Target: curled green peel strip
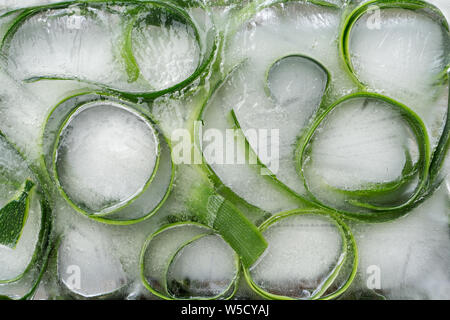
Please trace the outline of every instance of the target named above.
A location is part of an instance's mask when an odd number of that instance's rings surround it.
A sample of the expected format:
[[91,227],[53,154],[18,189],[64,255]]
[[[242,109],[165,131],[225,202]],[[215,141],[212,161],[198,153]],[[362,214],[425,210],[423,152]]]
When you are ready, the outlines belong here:
[[[172,292],[168,283],[168,273],[175,258],[183,249],[198,240],[210,235],[217,235],[216,231],[203,224],[192,222],[180,222],[164,226],[160,229],[148,237],[142,249],[141,254],[140,262],[141,278],[146,288],[155,295],[166,300],[183,300],[187,298],[184,297],[179,297]],[[166,232],[170,231],[183,233],[183,228],[187,227],[203,229],[195,234],[189,235],[175,246],[168,255],[164,264],[162,272],[163,279],[153,281],[149,281],[149,276],[151,275],[146,274],[146,253],[153,241]],[[198,299],[202,300],[221,299],[231,299],[237,288],[237,282],[239,278],[239,258],[235,253],[234,258],[234,267],[235,269],[234,276],[223,290],[223,291],[215,295],[206,297],[188,297],[187,299]],[[158,282],[161,282],[158,286]]]
[[[26,223],[28,216],[31,199],[39,196],[40,214],[40,228],[30,261],[23,272],[11,279],[0,279],[0,299],[27,299],[33,296],[45,271],[52,245],[51,242],[52,216],[50,204],[48,201],[48,194],[40,188],[41,184],[41,180],[36,177],[33,171],[28,165],[25,166],[29,169],[31,176],[25,182],[15,198],[8,202],[0,211],[0,221],[8,217],[8,221],[1,221],[1,234],[2,244],[10,248],[10,250],[15,250],[17,245],[22,239],[22,233]],[[0,131],[0,142],[12,152],[19,161],[23,161],[26,165],[25,159],[21,154],[7,138]]]
[[[417,169],[413,166],[409,165],[407,160],[401,176],[399,180],[392,183],[381,185],[375,185],[371,188],[367,188],[348,193],[356,195],[362,192],[363,195],[371,195],[388,192],[394,187],[399,188],[398,184],[402,184],[409,181],[412,173],[418,172],[419,178],[419,182],[414,191],[407,201],[400,205],[394,206],[379,206],[373,205],[367,202],[354,201],[352,204],[362,208],[371,209],[372,213],[361,213],[336,210],[341,214],[347,217],[365,221],[384,221],[393,219],[401,216],[407,213],[410,207],[421,194],[427,182],[430,165],[430,152],[429,141],[426,128],[421,119],[411,110],[407,107],[387,97],[373,93],[357,93],[344,97],[336,102],[314,122],[311,128],[306,135],[298,153],[298,159],[299,167],[302,168],[306,158],[308,155],[306,150],[315,132],[324,119],[336,108],[344,102],[352,99],[363,98],[368,98],[386,102],[396,108],[401,114],[403,118],[409,125],[413,132],[419,147],[419,159],[417,163]],[[306,188],[309,194],[317,203],[321,203],[310,190],[302,169],[300,172]],[[324,204],[321,204],[331,210],[335,210]]]
[[[184,79],[166,88],[152,89],[143,91],[139,89],[135,92],[131,90],[116,88],[109,85],[82,77],[74,76],[64,76],[57,74],[50,74],[46,75],[36,74],[24,80],[26,82],[34,82],[42,80],[75,80],[96,85],[109,92],[134,101],[142,98],[151,100],[168,93],[172,93],[182,89],[193,82],[202,75],[212,60],[216,49],[217,36],[212,25],[201,26],[188,12],[191,6],[201,8],[204,12],[205,20],[210,19],[208,9],[199,3],[194,6],[188,3],[176,3],[169,1],[115,1],[102,0],[98,1],[82,1],[64,2],[11,11],[0,17],[6,17],[12,14],[17,15],[2,38],[0,48],[3,55],[13,60],[8,51],[15,34],[30,19],[39,14],[49,14],[53,11],[78,8],[82,14],[89,15],[95,14],[90,10],[100,10],[117,14],[116,10],[108,5],[120,6],[126,9],[124,16],[130,18],[127,22],[118,45],[121,49],[119,54],[128,77],[127,83],[132,84],[138,82],[144,83],[148,82],[142,76],[141,71],[136,60],[133,44],[133,29],[143,18],[139,17],[159,10],[175,20],[180,21],[193,30],[195,39],[200,49],[198,63],[193,72]],[[210,28],[206,33],[200,37],[200,27]],[[163,23],[164,19],[152,22],[158,24]],[[67,11],[66,15],[71,14]]]
[[[149,218],[159,209],[169,196],[173,183],[175,168],[171,158],[171,149],[169,143],[151,119],[149,114],[144,108],[132,103],[104,93],[91,92],[79,94],[68,98],[60,102],[50,113],[48,117],[43,131],[42,142],[43,152],[42,161],[63,197],[75,210],[97,221],[109,224],[116,224],[121,225],[134,224]],[[84,207],[82,203],[79,203],[72,199],[61,184],[56,167],[57,157],[57,152],[60,142],[60,138],[65,127],[69,121],[77,112],[83,108],[90,107],[96,104],[104,104],[117,106],[129,112],[143,121],[155,132],[155,138],[158,144],[158,151],[153,171],[142,189],[130,199],[124,203],[120,203],[118,207],[114,207],[105,212],[96,212]],[[145,201],[146,195],[150,195],[154,191],[152,188],[152,182],[162,184],[165,189],[164,194],[160,199]],[[129,218],[133,211],[141,211],[140,216]],[[162,170],[162,178],[155,182],[155,179]],[[139,206],[143,209],[138,210]]]
[[[333,225],[338,229],[342,240],[341,253],[341,257],[328,275],[312,293],[306,300],[329,300],[341,296],[351,284],[356,275],[358,262],[358,255],[356,243],[348,226],[336,216],[325,211],[310,209],[312,210],[294,210],[277,214],[265,221],[259,228],[263,233],[276,223],[284,219],[295,216],[308,215],[315,215],[325,217],[333,222]],[[253,280],[250,268],[244,268],[244,275],[248,283],[253,290],[263,297],[268,299],[285,300],[305,300],[305,299],[277,294],[272,293],[261,287]],[[342,283],[336,284],[337,279],[343,275],[343,279],[339,278]],[[337,286],[334,289],[333,284]]]
[[[447,20],[440,10],[433,5],[427,2],[419,0],[373,0],[364,3],[353,10],[345,21],[341,33],[339,45],[340,47],[340,52],[348,72],[355,82],[359,84],[361,90],[366,90],[368,86],[360,81],[357,76],[351,60],[351,56],[349,47],[350,35],[352,28],[358,20],[361,17],[375,6],[380,9],[387,8],[396,8],[412,10],[426,9],[428,14],[433,18],[441,23],[445,30],[449,33],[449,26]],[[446,71],[442,72],[445,76]],[[450,59],[448,56],[446,60]]]

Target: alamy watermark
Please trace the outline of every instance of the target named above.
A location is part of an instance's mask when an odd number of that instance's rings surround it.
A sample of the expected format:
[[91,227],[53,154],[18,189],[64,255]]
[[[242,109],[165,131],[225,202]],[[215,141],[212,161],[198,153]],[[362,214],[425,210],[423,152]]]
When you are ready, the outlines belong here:
[[367,28],[371,30],[377,30],[381,29],[381,11],[379,7],[375,5],[370,5],[367,11],[368,17],[366,24],[367,24]]
[[[81,267],[75,264],[71,264],[73,265],[68,265],[62,277],[63,282],[67,288],[75,292],[89,290],[89,282],[88,284],[85,277],[83,283],[83,276]],[[106,290],[113,290],[119,287],[124,284],[124,280],[108,279],[109,278],[103,279],[100,277],[96,277],[99,281],[101,288],[106,288]],[[92,271],[88,271],[91,272],[91,278],[92,276]]]
[[367,276],[366,280],[366,284],[367,288],[373,290],[377,289],[377,290],[381,289],[381,270],[379,266],[375,265],[371,265],[367,267],[366,272]]
[[68,275],[65,282],[68,288],[72,290],[76,289],[79,290],[81,289],[81,268],[77,265],[69,265],[66,270],[66,274]]
[[276,174],[279,168],[279,159],[280,155],[279,148],[279,129],[228,129],[222,130],[211,128],[203,131],[203,125],[201,121],[194,122],[194,137],[192,137],[190,131],[186,129],[177,129],[173,131],[171,136],[172,146],[172,158],[175,164],[202,164],[205,160],[208,164],[227,165],[231,165],[248,164],[253,165],[262,163],[264,165],[259,172],[263,175]]
[[[370,5],[368,8],[366,13],[367,15],[366,25],[369,30],[380,30],[382,22],[381,12],[381,8],[376,5]],[[402,19],[406,21],[413,22],[417,19],[417,15],[415,15],[412,11],[408,10],[400,10],[395,13],[396,20]],[[385,18],[385,22],[390,20]]]

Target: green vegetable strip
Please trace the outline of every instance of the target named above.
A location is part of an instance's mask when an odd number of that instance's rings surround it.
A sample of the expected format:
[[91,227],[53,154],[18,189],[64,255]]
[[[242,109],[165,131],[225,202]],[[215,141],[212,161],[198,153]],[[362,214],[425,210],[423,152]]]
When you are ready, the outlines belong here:
[[329,287],[333,284],[331,282],[328,286],[328,290],[322,290],[319,300],[328,300],[336,298],[342,295],[349,288],[356,276],[359,260],[358,250],[357,245],[351,230],[345,222],[336,217],[334,217],[340,227],[342,232],[342,236],[346,238],[347,249],[346,247],[347,252],[345,260],[339,267],[339,268],[334,276],[333,283],[338,280],[343,272],[349,272],[345,279],[343,283],[335,290],[329,291]]
[[229,201],[218,195],[211,195],[208,200],[206,220],[211,227],[218,232],[239,255],[244,266],[249,267],[257,260],[267,247],[267,243],[257,227],[253,224]]
[[[444,129],[437,146],[433,154],[433,157],[430,166],[430,175],[429,173],[430,186],[432,189],[432,185],[440,182],[435,181],[441,168],[450,147],[450,82],[449,85],[449,95],[448,99],[449,99]],[[448,76],[450,73],[450,68],[447,72],[447,82],[450,77]]]
[[[140,262],[141,278],[145,287],[151,292],[160,298],[167,300],[171,300],[186,299],[186,297],[177,297],[175,293],[170,290],[168,280],[168,272],[176,256],[182,249],[205,236],[215,234],[214,230],[205,225],[194,222],[184,221],[186,222],[178,222],[163,226],[163,227],[148,237],[141,251],[140,258]],[[178,228],[179,232],[183,232],[183,227],[188,227],[191,226],[195,226],[205,228],[205,232],[195,235],[190,238],[188,237],[177,245],[174,249],[167,257],[167,261],[164,262],[165,266],[163,270],[162,281],[158,286],[149,282],[145,273],[146,267],[145,265],[147,250],[150,246],[152,241],[161,234],[174,228]],[[239,262],[239,258],[237,254],[235,254],[235,264],[236,272],[234,277],[227,288],[222,292],[213,297],[189,297],[189,299],[211,300],[212,299],[231,299],[237,290],[237,283],[240,273]]]
[[357,93],[343,97],[328,108],[314,123],[306,135],[303,143],[297,155],[299,167],[301,168],[306,157],[306,149],[309,144],[314,133],[321,123],[334,108],[338,107],[341,103],[353,98],[363,97],[377,99],[388,103],[399,110],[405,120],[409,125],[417,140],[419,151],[419,160],[417,166],[419,181],[417,186],[414,192],[406,202],[400,205],[392,206],[378,206],[356,200],[348,200],[352,205],[371,210],[371,213],[348,212],[349,211],[336,210],[327,206],[319,201],[310,190],[302,169],[300,172],[306,189],[316,203],[321,203],[324,207],[344,215],[349,218],[370,222],[379,222],[386,221],[397,218],[407,213],[409,208],[420,196],[427,184],[430,165],[430,151],[429,140],[426,128],[421,119],[411,110],[407,107],[387,97],[373,93]]
[[[30,262],[23,273],[12,279],[7,280],[3,279],[0,280],[0,300],[14,300],[18,299],[23,300],[31,298],[36,290],[45,271],[52,245],[50,235],[52,228],[52,210],[48,199],[48,194],[43,192],[39,192],[40,197],[41,217],[41,226],[38,237],[38,241],[35,248]],[[30,180],[26,180],[23,187],[23,192],[16,198],[20,200],[26,193],[27,211],[29,205],[30,197],[35,195],[31,194],[36,185]],[[0,132],[0,140],[4,140],[11,148],[15,150],[19,157],[24,161],[24,158],[11,142]],[[11,294],[16,288],[21,292],[25,292],[22,296],[18,296]],[[14,221],[15,216],[10,218]],[[22,227],[20,232],[23,232]],[[32,172],[34,171],[30,168]]]
[[214,187],[206,183],[193,190],[192,197],[187,205],[191,212],[194,213],[199,222],[213,229],[223,237],[223,238],[236,252],[245,266],[249,267],[257,260],[267,247],[267,243],[262,235],[256,226],[244,216],[242,212],[229,200],[218,194]]
[[[191,130],[192,135],[194,138],[195,151],[201,155],[202,159],[201,169],[207,174],[209,180],[214,184],[214,188],[228,199],[251,210],[256,209],[262,213],[266,212],[263,209],[259,208],[255,205],[250,203],[225,184],[224,184],[211,165],[207,162],[202,150],[203,148],[197,127],[193,123]],[[213,98],[215,93],[229,80],[234,71],[238,69],[244,61],[236,65],[211,87],[207,93],[203,103],[199,107],[193,117],[198,123],[204,123],[204,116],[207,109],[209,101]],[[298,207],[305,207],[305,204],[316,207],[316,205],[309,201],[300,197],[296,194],[294,195],[290,189],[276,179],[270,176],[264,178],[266,178],[271,180],[284,191],[286,196],[298,203]],[[244,139],[246,150],[245,154],[249,156],[253,151],[250,147],[247,140]],[[239,123],[232,118],[233,126],[239,128]],[[260,162],[261,167],[265,166]],[[231,117],[233,117],[233,113],[231,113]],[[217,68],[216,64],[213,65]]]
[[[97,221],[108,224],[125,225],[137,223],[149,218],[158,210],[167,199],[172,189],[175,169],[171,157],[171,147],[154,122],[150,117],[148,111],[141,106],[116,97],[107,93],[97,92],[82,92],[69,97],[59,102],[50,113],[45,124],[42,139],[43,152],[42,163],[46,168],[49,176],[56,184],[56,186],[63,197],[68,203],[72,207],[77,211]],[[63,129],[67,122],[78,109],[91,104],[108,102],[120,106],[142,118],[155,132],[158,145],[158,150],[155,167],[151,175],[141,191],[131,199],[111,211],[94,214],[73,201],[66,193],[60,184],[56,168],[56,157],[59,140]],[[145,193],[154,191],[151,187],[159,185],[166,182],[168,183],[164,186],[165,192],[161,199],[157,199],[152,202],[146,202]],[[153,180],[160,171],[160,158],[163,153],[163,161],[170,161],[167,172],[161,172],[161,179],[158,175],[158,183]],[[134,207],[141,211],[146,210],[138,217],[129,217],[126,215],[132,211]],[[164,151],[162,154],[160,143],[164,144]],[[146,209],[138,209],[142,207]]]
[[[163,8],[174,16],[182,17],[185,22],[194,30],[196,40],[200,47],[202,46],[202,42],[195,24],[187,13],[173,6],[166,4],[163,6],[157,2],[148,2],[156,8],[149,9],[145,6],[139,6],[127,13],[127,15],[131,18],[125,29],[122,50],[121,55],[124,61],[129,79],[128,80],[129,83],[135,82],[140,77],[140,70],[134,55],[132,44],[132,36],[134,27],[139,20],[141,14],[153,14],[153,10],[158,10],[157,13]],[[180,87],[190,82],[191,76],[189,78],[175,85],[170,91],[177,90],[174,88]],[[156,15],[151,17],[149,24],[153,24],[157,25],[161,18]],[[198,66],[196,72],[201,66],[201,60]],[[193,75],[197,76],[195,71]],[[141,3],[145,5],[145,2]],[[163,22],[167,24],[167,21]]]
[[433,5],[424,1],[418,0],[373,0],[365,3],[355,9],[349,16],[344,23],[340,38],[340,52],[346,66],[348,74],[352,77],[355,82],[359,84],[360,89],[364,90],[368,87],[359,80],[353,67],[351,60],[351,56],[349,47],[350,35],[352,28],[359,18],[363,15],[373,6],[380,8],[397,8],[413,10],[425,9],[437,16],[437,18],[446,30],[449,31],[449,25],[440,10]]
[[[125,98],[135,101],[139,100],[143,98],[151,100],[165,94],[174,92],[182,89],[201,76],[214,57],[214,54],[217,48],[217,37],[213,28],[214,37],[209,37],[204,41],[200,38],[198,26],[189,14],[185,10],[189,3],[178,3],[178,7],[174,2],[154,0],[155,1],[139,1],[133,0],[127,1],[92,0],[88,1],[75,1],[37,6],[32,8],[15,10],[1,15],[0,18],[15,12],[21,11],[11,24],[1,40],[0,51],[4,56],[8,56],[9,43],[14,35],[23,24],[30,18],[39,13],[59,9],[64,9],[77,6],[83,9],[91,7],[103,10],[109,10],[104,6],[110,4],[115,5],[128,6],[133,8],[127,12],[133,18],[131,23],[127,23],[119,44],[121,48],[119,54],[123,61],[128,78],[129,83],[136,82],[140,77],[141,73],[133,53],[132,44],[132,31],[139,14],[146,11],[150,7],[162,8],[170,14],[177,16],[187,23],[186,24],[193,28],[197,42],[202,52],[200,53],[199,62],[195,70],[185,79],[175,84],[170,87],[159,90],[152,90],[144,92],[134,92],[126,91],[87,79],[83,79],[76,77],[66,77],[58,75],[36,75],[28,79],[24,79],[25,82],[34,82],[42,80],[74,80],[96,85]],[[199,4],[202,10],[207,10],[204,5]]]
[[[345,64],[348,73],[359,86],[361,90],[367,90],[366,84],[360,82],[351,63],[351,57],[349,47],[349,41],[352,28],[361,16],[362,16],[374,5],[380,8],[397,8],[413,10],[424,10],[427,14],[431,15],[433,19],[438,21],[449,34],[449,26],[445,17],[439,9],[433,5],[427,2],[419,0],[374,0],[365,3],[353,10],[345,21],[340,38],[340,52]],[[445,125],[437,146],[434,151],[429,166],[429,175],[425,179],[421,181],[425,184],[416,200],[404,206],[402,210],[404,214],[418,205],[430,197],[440,184],[442,180],[438,178],[439,171],[449,148],[450,130],[448,109]],[[435,84],[442,84],[449,79],[449,64],[446,69],[441,72],[437,78]],[[391,212],[381,219],[375,219],[379,222],[384,221],[388,216],[397,217]],[[360,204],[364,207],[370,207],[363,204]],[[446,57],[448,63],[450,57]]]
[[[353,281],[356,275],[358,263],[358,255],[356,243],[350,229],[345,223],[335,216],[325,211],[312,209],[310,210],[294,210],[280,213],[266,220],[259,228],[261,232],[265,231],[273,224],[280,220],[294,215],[311,214],[324,215],[334,222],[340,233],[342,240],[342,251],[344,255],[343,259],[338,262],[326,280],[322,282],[314,292],[310,299],[314,300],[319,299],[327,300],[335,298],[339,296],[346,291]],[[295,298],[278,294],[271,293],[258,286],[253,280],[249,268],[245,268],[244,273],[246,281],[253,290],[264,298],[282,300],[295,300]],[[347,271],[344,266],[351,269],[347,277],[345,277],[343,282],[335,291],[326,291],[338,278],[341,273]]]
[[[166,268],[164,274],[165,281],[164,286],[166,289],[168,295],[173,299],[180,299],[176,294],[171,288],[175,285],[176,289],[181,289],[181,291],[186,291],[182,289],[184,285],[181,283],[173,283],[170,286],[168,275],[170,268],[174,261],[176,256],[185,248],[193,243],[198,240],[211,235],[211,233],[207,233],[198,235],[187,241],[180,246],[175,251],[170,258]],[[227,288],[223,291],[215,296],[210,297],[206,298],[202,297],[190,297],[193,299],[206,300],[223,299],[227,300],[232,298],[237,290],[237,281],[239,278],[240,265],[239,264],[239,258],[235,253],[235,265],[236,271],[235,276],[230,282]]]
[[406,161],[400,177],[394,181],[382,183],[370,183],[361,188],[362,189],[348,190],[339,189],[329,185],[327,187],[339,193],[361,197],[367,197],[380,195],[385,194],[397,190],[411,180],[417,174],[418,170],[417,164],[413,165],[411,157],[408,151],[405,149],[405,155]]
[[[345,236],[347,241],[347,255],[345,261],[340,270],[339,274],[336,275],[334,281],[326,291],[322,292],[324,294],[320,296],[319,300],[329,300],[334,299],[339,297],[346,292],[353,282],[356,276],[358,269],[359,258],[358,254],[358,250],[356,242],[350,228],[346,224],[341,221],[341,225],[344,231]],[[344,281],[334,290],[330,290],[331,285],[340,280],[341,275],[347,271],[348,275],[344,274]]]
[[32,269],[31,265],[25,272],[27,273],[24,278],[27,283],[33,284],[26,294],[19,299],[24,300],[32,298],[38,287],[47,269],[47,266],[49,262],[51,252],[56,244],[51,237],[52,223],[52,208],[46,199],[40,200],[43,226],[39,234],[39,242],[32,261],[34,265]]
[[138,65],[133,54],[132,45],[132,30],[137,19],[136,17],[132,17],[126,28],[124,37],[121,55],[124,61],[126,67],[126,71],[128,76],[128,82],[130,83],[135,82],[139,78],[140,74],[140,70]]
[[23,189],[16,197],[0,210],[0,244],[7,246],[13,249],[15,248],[22,234],[23,228],[27,220],[28,216],[30,198],[30,194],[35,184],[31,180],[27,180],[24,184]]
[[314,202],[312,202],[300,195],[278,179],[275,174],[273,174],[267,166],[261,161],[252,148],[246,136],[242,131],[239,121],[236,114],[233,109],[230,111],[232,120],[234,124],[235,128],[240,130],[239,132],[243,137],[245,144],[246,150],[247,150],[256,156],[257,164],[264,168],[266,172],[270,172],[269,177],[274,180],[277,185],[291,194],[302,202],[306,205],[312,207],[318,207]]

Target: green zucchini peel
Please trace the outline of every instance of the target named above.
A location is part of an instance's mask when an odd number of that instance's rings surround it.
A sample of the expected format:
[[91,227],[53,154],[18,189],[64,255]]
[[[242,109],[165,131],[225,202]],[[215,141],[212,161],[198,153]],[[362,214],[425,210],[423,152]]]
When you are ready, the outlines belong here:
[[[154,0],[150,1],[115,1],[102,0],[98,1],[82,1],[64,2],[16,10],[3,14],[0,18],[19,12],[12,22],[1,40],[0,51],[5,57],[14,61],[14,57],[10,56],[8,51],[15,34],[29,19],[39,14],[51,14],[59,10],[69,10],[79,9],[82,14],[93,15],[92,10],[98,10],[115,14],[119,14],[118,7],[125,9],[124,17],[132,17],[124,23],[121,39],[117,39],[117,46],[121,48],[117,55],[121,59],[125,69],[128,85],[139,82],[150,88],[146,90],[138,89],[132,89],[120,88],[83,77],[58,74],[35,74],[22,80],[26,82],[34,82],[42,80],[75,80],[96,85],[104,90],[127,99],[136,101],[141,98],[151,100],[165,94],[178,91],[189,85],[202,75],[212,60],[216,49],[218,38],[210,21],[210,15],[207,8],[199,3],[193,4]],[[200,50],[197,65],[191,74],[178,82],[165,88],[152,88],[147,81],[143,78],[137,62],[132,44],[133,28],[140,20],[141,15],[148,14],[149,10],[159,10],[179,21],[182,21],[193,30],[195,38]],[[203,10],[206,19],[197,21],[188,12],[191,7]],[[154,21],[154,23],[164,23],[165,18],[160,21]],[[66,16],[71,13],[67,11]],[[208,27],[208,31],[203,30]]]
[[[217,234],[214,230],[202,224],[194,222],[180,222],[166,225],[155,232],[148,237],[142,249],[140,259],[140,265],[141,279],[145,287],[152,293],[161,299],[170,300],[185,300],[186,297],[179,297],[170,291],[168,280],[168,272],[175,258],[183,248],[206,236]],[[150,278],[147,272],[147,261],[151,261],[155,257],[151,256],[147,257],[148,251],[154,241],[168,232],[182,233],[185,228],[194,228],[199,229],[193,233],[185,235],[183,238],[177,239],[175,245],[172,247],[170,252],[164,252],[166,259],[162,262],[162,274],[164,279],[159,280]],[[214,296],[202,297],[187,297],[193,299],[208,300],[215,299],[231,299],[237,288],[237,281],[239,278],[239,257],[234,253],[234,261],[235,275],[223,291]],[[166,241],[171,241],[170,238]]]
[[[309,215],[315,215],[325,217],[331,221],[334,226],[338,229],[342,240],[342,244],[341,248],[342,252],[341,258],[338,259],[336,264],[328,275],[311,294],[308,298],[301,298],[279,294],[272,293],[261,287],[252,279],[251,268],[244,268],[244,275],[247,282],[254,291],[263,297],[268,299],[283,300],[327,300],[336,298],[346,291],[351,284],[356,275],[358,262],[358,255],[356,243],[349,227],[335,215],[322,210],[312,209],[299,209],[280,213],[273,216],[264,222],[259,228],[262,233],[281,220],[294,216]],[[342,283],[338,284],[334,282],[339,278]]]
[[[168,197],[172,188],[175,170],[171,157],[171,146],[144,108],[135,104],[105,93],[95,92],[86,92],[69,97],[56,105],[49,115],[43,130],[41,143],[43,151],[41,162],[47,169],[48,174],[52,178],[63,197],[72,208],[94,220],[104,223],[110,224],[125,225],[137,223],[149,218],[161,207]],[[158,144],[158,152],[153,172],[145,184],[132,198],[110,208],[103,212],[95,212],[74,201],[61,185],[56,167],[58,145],[62,131],[71,117],[79,110],[83,108],[95,108],[95,104],[104,104],[113,105],[128,111],[140,118],[149,127],[156,133],[155,137]],[[158,191],[152,184],[164,189],[164,192],[155,199],[146,200],[148,196]]]

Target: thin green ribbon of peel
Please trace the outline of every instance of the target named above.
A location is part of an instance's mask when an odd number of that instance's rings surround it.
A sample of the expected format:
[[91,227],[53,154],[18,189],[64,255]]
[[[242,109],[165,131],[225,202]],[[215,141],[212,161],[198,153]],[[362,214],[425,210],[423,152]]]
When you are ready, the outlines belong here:
[[230,245],[240,258],[244,266],[249,267],[258,260],[267,247],[267,243],[258,228],[250,221],[244,215],[234,204],[219,194],[209,185],[203,185],[193,192],[192,200],[187,204],[191,211],[195,213],[199,222],[213,229]]
[[[191,297],[188,292],[184,292],[182,283],[175,283],[170,286],[168,276],[169,270],[175,258],[183,249],[206,236],[217,234],[216,231],[205,225],[195,222],[186,221],[184,222],[177,222],[164,226],[149,236],[143,246],[140,257],[140,267],[141,279],[145,287],[152,293],[158,297],[167,300],[190,299],[210,300],[213,299],[228,299],[232,298],[236,291],[240,273],[239,257],[236,253],[234,256],[234,262],[235,274],[223,291],[213,296],[208,297],[196,296]],[[165,261],[163,261],[162,277],[159,281],[153,277],[146,274],[146,255],[153,241],[156,241],[157,237],[161,236],[166,232],[182,232],[185,227],[192,227],[199,228],[198,233],[189,235],[183,240],[174,246],[171,252],[168,253]],[[188,297],[179,297],[173,289],[177,290],[181,289]],[[199,229],[204,229],[201,233]],[[170,288],[174,286],[176,288]]]
[[[429,186],[432,190],[433,189],[442,182],[439,179],[438,175],[442,166],[444,162],[449,149],[450,149],[450,84],[449,87],[449,91],[448,104],[445,125],[436,149],[434,151],[432,160],[430,166],[430,172],[429,177],[430,181]],[[447,71],[447,82],[450,77],[450,67]]]
[[[367,85],[361,82],[356,74],[355,70],[351,61],[351,57],[349,45],[350,41],[350,34],[353,27],[358,20],[374,6],[380,9],[387,8],[397,8],[413,10],[425,9],[437,16],[437,17],[447,32],[449,31],[449,26],[445,17],[439,9],[433,5],[427,2],[419,0],[372,0],[365,3],[354,9],[344,23],[340,38],[339,48],[342,59],[343,58],[347,71],[354,81],[358,84],[361,89],[366,89]],[[446,71],[442,74],[445,75]]]
[[[28,264],[23,272],[13,278],[7,279],[0,279],[0,300],[23,300],[31,298],[36,291],[46,269],[52,245],[50,235],[52,228],[52,211],[48,194],[43,190],[35,194],[34,190],[36,181],[42,186],[42,180],[36,173],[36,171],[29,167],[31,175],[37,179],[26,178],[21,190],[13,200],[1,209],[0,220],[1,220],[0,235],[1,241],[0,245],[4,245],[8,247],[14,247],[20,240],[29,210],[30,198],[36,196],[40,196],[40,213],[34,211],[33,214],[40,214],[40,224],[36,246],[30,249],[31,260]],[[16,153],[18,157],[14,161],[19,162],[25,161],[24,156],[18,151],[16,146],[0,131],[0,139],[2,143],[6,143],[7,147]],[[18,181],[13,181],[14,186]]]
[[[353,281],[356,276],[358,261],[358,252],[356,242],[350,229],[345,223],[333,214],[320,210],[310,209],[312,210],[295,210],[279,213],[266,220],[259,228],[262,233],[272,225],[281,220],[292,216],[308,214],[324,216],[331,220],[339,231],[342,241],[342,250],[343,258],[338,261],[328,276],[318,286],[314,291],[312,295],[308,300],[329,300],[340,296],[346,291]],[[252,277],[250,268],[244,268],[244,275],[247,282],[252,289],[261,296],[268,299],[283,300],[296,300],[297,298],[280,294],[275,294],[267,291],[256,284]],[[339,278],[342,282],[334,287]]]
[[0,211],[0,244],[14,249],[16,246],[22,234],[23,229],[28,217],[29,206],[31,191],[35,185],[33,181],[27,180],[24,184],[21,191],[15,196],[15,198],[5,205]]
[[[212,60],[217,47],[217,37],[213,28],[214,36],[203,39],[200,35],[199,26],[187,12],[187,8],[191,4],[183,3],[165,2],[160,0],[144,1],[124,1],[96,0],[88,1],[70,1],[33,7],[25,9],[16,10],[0,15],[0,19],[16,12],[20,12],[16,18],[10,24],[1,41],[0,47],[0,51],[4,56],[8,57],[8,50],[11,40],[22,25],[30,18],[40,13],[53,10],[72,8],[77,5],[82,12],[90,8],[97,8],[101,10],[108,10],[103,7],[109,4],[120,5],[126,7],[132,7],[124,15],[132,18],[126,25],[117,45],[120,46],[119,55],[125,68],[128,83],[133,83],[138,81],[147,82],[142,76],[133,51],[132,44],[132,34],[133,28],[138,21],[139,16],[144,13],[149,13],[149,8],[155,8],[175,17],[184,22],[193,29],[197,43],[202,51],[199,54],[199,61],[193,72],[184,79],[179,82],[174,84],[167,88],[157,89],[153,89],[142,92],[136,92],[125,89],[116,88],[106,84],[81,78],[76,76],[50,75],[35,75],[23,81],[34,82],[42,80],[75,80],[98,86],[123,97],[135,101],[143,98],[151,100],[165,94],[175,92],[182,89],[190,84],[202,75]],[[203,10],[208,10],[200,2],[198,6]]]
[[[403,184],[411,179],[410,175],[417,172],[419,181],[412,195],[403,204],[392,206],[380,206],[371,204],[369,199],[365,200],[349,200],[349,202],[356,207],[370,209],[371,213],[357,212],[349,212],[332,208],[318,200],[310,190],[302,169],[300,172],[306,189],[314,201],[329,209],[336,211],[350,218],[358,220],[377,222],[385,221],[397,218],[407,213],[420,197],[427,183],[428,179],[430,164],[430,151],[429,140],[426,128],[421,119],[411,110],[407,107],[385,96],[373,93],[355,93],[342,98],[329,107],[313,124],[305,137],[297,155],[297,161],[301,169],[307,156],[307,147],[310,143],[315,132],[331,111],[338,107],[342,103],[350,99],[357,98],[368,98],[375,99],[386,102],[394,107],[401,112],[403,118],[407,122],[413,133],[417,141],[419,150],[419,158],[417,166],[410,166],[406,165],[402,173],[404,174],[399,182]],[[378,186],[374,185],[372,189],[366,189],[366,195],[370,196],[385,191],[384,189],[391,186]]]
[[[238,117],[234,109],[233,108],[230,112],[232,122],[234,126],[243,137],[246,148],[246,150],[254,155],[258,164],[265,170],[269,177],[275,181],[277,185],[300,200],[301,202],[310,207],[317,207],[317,205],[295,191],[278,179],[277,175],[272,172],[260,159],[259,157],[253,149],[247,137],[242,130]],[[320,62],[308,56],[301,54],[289,54],[274,61],[267,69],[265,76],[265,84],[264,89],[267,99],[276,100],[276,98],[272,92],[271,86],[269,81],[270,73],[286,59],[294,57],[304,59],[313,63],[321,70],[323,71],[326,76],[326,82],[322,98],[317,108],[319,110],[323,104],[323,101],[326,100],[331,79],[331,74]],[[238,65],[229,73],[231,74],[241,65]],[[305,128],[300,128],[299,131]]]
[[[94,220],[108,224],[126,225],[140,222],[155,214],[167,199],[172,189],[175,169],[171,157],[171,147],[169,143],[151,118],[149,112],[139,105],[116,97],[107,93],[97,92],[84,92],[68,97],[57,104],[50,113],[45,124],[42,138],[43,152],[42,160],[50,176],[63,197],[68,203],[72,207],[78,212],[85,215]],[[133,113],[144,121],[154,131],[158,145],[158,150],[154,169],[144,186],[130,199],[115,207],[111,211],[96,213],[85,209],[82,204],[71,199],[60,182],[56,165],[56,155],[63,129],[67,122],[76,111],[84,107],[96,107],[91,104],[113,104]],[[164,188],[164,193],[154,199],[147,195],[154,193],[154,186]]]
[[336,192],[352,196],[360,197],[364,197],[368,199],[372,196],[376,196],[385,195],[389,193],[397,190],[403,186],[411,180],[418,172],[418,164],[413,164],[412,161],[411,156],[407,150],[405,150],[405,157],[406,161],[400,177],[394,181],[378,183],[370,183],[366,184],[360,188],[351,190],[344,189],[340,189],[325,183],[327,187]]
[[221,235],[224,239],[238,254],[244,266],[249,267],[255,263],[267,247],[267,242],[259,231],[257,227],[252,223],[229,201],[219,195],[213,195],[209,197],[207,205],[207,214],[206,219],[209,225]]
[[237,254],[235,254],[235,260],[234,266],[236,271],[235,276],[229,283],[227,287],[225,287],[223,291],[213,296],[209,297],[197,297],[191,296],[188,289],[189,285],[189,279],[187,283],[184,281],[180,283],[179,281],[169,281],[169,272],[176,258],[183,250],[197,241],[202,240],[202,238],[213,235],[211,234],[200,234],[187,241],[178,248],[173,254],[170,258],[165,271],[164,274],[165,281],[164,286],[168,295],[174,300],[179,299],[185,299],[185,297],[179,297],[180,293],[188,296],[193,299],[207,300],[222,299],[227,300],[232,298],[236,292],[238,288],[237,281],[240,275],[240,266],[239,262],[240,260]]

